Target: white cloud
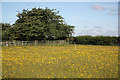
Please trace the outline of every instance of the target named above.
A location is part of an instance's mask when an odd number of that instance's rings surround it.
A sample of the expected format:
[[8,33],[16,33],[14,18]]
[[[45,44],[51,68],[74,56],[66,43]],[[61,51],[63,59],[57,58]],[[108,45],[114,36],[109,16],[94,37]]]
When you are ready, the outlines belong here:
[[118,36],[118,30],[108,30],[102,35],[110,36],[108,35],[114,36]]
[[93,35],[91,36],[101,35],[102,31],[100,30],[82,30],[78,31],[78,30],[75,32],[76,36],[83,35]]
[[108,12],[107,14],[112,16],[117,15],[116,13]]
[[116,15],[120,15],[120,13],[116,13],[108,12],[108,15],[115,16]]
[[104,6],[100,5],[96,5],[92,6],[92,9],[95,10],[105,10],[106,8]]
[[94,26],[93,28],[99,29],[103,28],[100,26]]
[[100,30],[93,29],[89,30],[76,30],[75,32],[75,36],[88,35],[95,36],[99,36],[97,35],[101,36],[99,35],[108,36],[118,36],[118,30],[106,30],[108,31]]
[[120,15],[120,13],[118,13],[119,9],[111,7],[112,6],[104,5],[100,5],[96,4],[98,5],[93,5],[92,8],[94,10],[108,10],[110,12],[106,13],[111,16]]
[[119,10],[117,9],[111,9],[111,12],[115,12]]

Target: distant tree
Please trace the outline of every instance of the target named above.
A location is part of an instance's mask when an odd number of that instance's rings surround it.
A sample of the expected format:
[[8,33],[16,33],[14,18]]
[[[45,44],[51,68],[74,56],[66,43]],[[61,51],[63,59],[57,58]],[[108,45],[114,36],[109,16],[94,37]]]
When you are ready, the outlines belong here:
[[29,40],[44,39],[63,39],[72,35],[74,27],[74,26],[69,25],[65,23],[64,22],[64,18],[59,15],[58,16],[59,11],[55,12],[56,9],[52,9],[44,8],[46,9],[38,8],[32,8],[32,10],[27,10],[23,9],[21,13],[19,11],[17,15],[18,18],[14,24],[13,25],[13,30],[15,35],[15,39],[22,40]]
[[13,36],[12,33],[11,29],[12,29],[11,25],[8,23],[0,23],[1,27],[2,35],[2,40],[4,41],[8,40],[12,40],[13,39],[12,36]]
[[2,23],[0,23],[0,41],[2,41]]
[[73,44],[75,42],[77,44],[92,45],[118,45],[118,43],[120,39],[120,38],[113,36],[93,36],[95,37],[89,36],[76,36],[75,38],[74,36]]
[[76,36],[78,37],[74,37],[74,42],[77,44],[90,44],[90,39],[91,41],[92,36]]
[[120,36],[118,36],[118,44],[120,47]]

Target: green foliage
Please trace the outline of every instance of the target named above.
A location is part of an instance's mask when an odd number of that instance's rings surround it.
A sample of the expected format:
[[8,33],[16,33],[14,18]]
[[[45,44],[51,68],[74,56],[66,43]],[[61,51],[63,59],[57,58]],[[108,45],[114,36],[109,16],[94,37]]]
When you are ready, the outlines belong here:
[[1,30],[2,34],[2,39],[3,41],[8,40],[12,40],[14,35],[12,33],[12,28],[10,24],[6,23],[0,23],[2,30],[1,28],[2,32]]
[[120,37],[119,35],[118,39],[119,47],[120,45]]
[[62,38],[71,36],[73,32],[74,26],[72,26],[65,24],[63,19],[59,14],[58,16],[59,11],[55,12],[55,9],[51,9],[45,8],[46,9],[38,8],[32,8],[32,10],[25,10],[24,8],[20,14],[19,12],[17,16],[18,18],[14,24],[13,23],[13,28],[15,36],[15,39],[18,40],[37,40],[46,39],[44,40],[49,39],[60,39]]
[[74,42],[77,44],[89,44],[90,41],[92,37],[90,36],[77,36],[79,37],[74,37]]
[[114,37],[113,35],[113,37],[109,36],[93,36],[95,37],[89,36],[78,36],[73,38],[75,39],[71,42],[74,43],[78,44],[91,45],[118,45],[118,37]]

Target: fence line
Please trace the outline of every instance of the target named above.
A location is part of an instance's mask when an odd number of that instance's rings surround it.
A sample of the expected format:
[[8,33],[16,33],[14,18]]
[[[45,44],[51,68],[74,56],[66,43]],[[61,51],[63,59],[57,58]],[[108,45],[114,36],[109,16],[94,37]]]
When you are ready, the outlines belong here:
[[32,46],[42,45],[46,43],[50,44],[48,43],[55,44],[64,44],[69,43],[65,40],[37,40],[33,41],[10,41],[0,42],[0,45],[3,46],[8,46],[6,47],[11,46],[23,46],[25,45]]

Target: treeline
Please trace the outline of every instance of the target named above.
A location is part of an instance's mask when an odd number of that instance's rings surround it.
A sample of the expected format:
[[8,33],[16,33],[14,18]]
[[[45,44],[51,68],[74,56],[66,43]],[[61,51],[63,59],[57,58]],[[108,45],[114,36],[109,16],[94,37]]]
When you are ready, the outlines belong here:
[[120,43],[120,35],[119,37],[113,36],[76,36],[78,37],[73,37],[73,39],[69,41],[73,44],[75,43],[78,44],[91,45],[119,45]]
[[[76,44],[91,45],[119,45],[120,43],[120,35],[119,37],[113,36],[75,36],[77,37],[71,36],[73,37],[69,36],[71,37],[66,37],[56,38],[46,39],[48,38],[41,39],[37,38],[37,39],[35,38],[31,38],[31,40],[29,38],[29,41],[35,40],[65,40],[70,43],[73,44],[75,43]],[[14,32],[13,28],[10,24],[6,23],[1,23],[2,28],[0,28],[1,31],[2,29],[2,41],[9,41],[16,40],[15,36],[14,38],[13,30]],[[21,38],[19,39],[17,40],[23,40],[25,39]],[[27,39],[24,41],[28,41]],[[20,36],[16,37],[18,38]]]
[[[73,37],[62,37],[57,39],[56,37],[56,39],[54,38],[49,39],[45,38],[46,39],[40,39],[38,38],[37,40],[65,40],[70,43],[73,44],[75,43],[76,44],[91,45],[119,45],[120,43],[120,35],[119,37],[113,36],[75,36],[77,37],[71,36]],[[0,28],[1,31],[2,29],[2,41],[9,41],[16,40],[15,36],[14,38],[13,29],[11,28],[13,28],[10,24],[6,23],[1,23],[2,28]],[[29,39],[31,41],[32,40],[36,40],[37,39],[35,38],[31,38],[31,40]],[[20,39],[18,40],[25,40],[22,38]]]

